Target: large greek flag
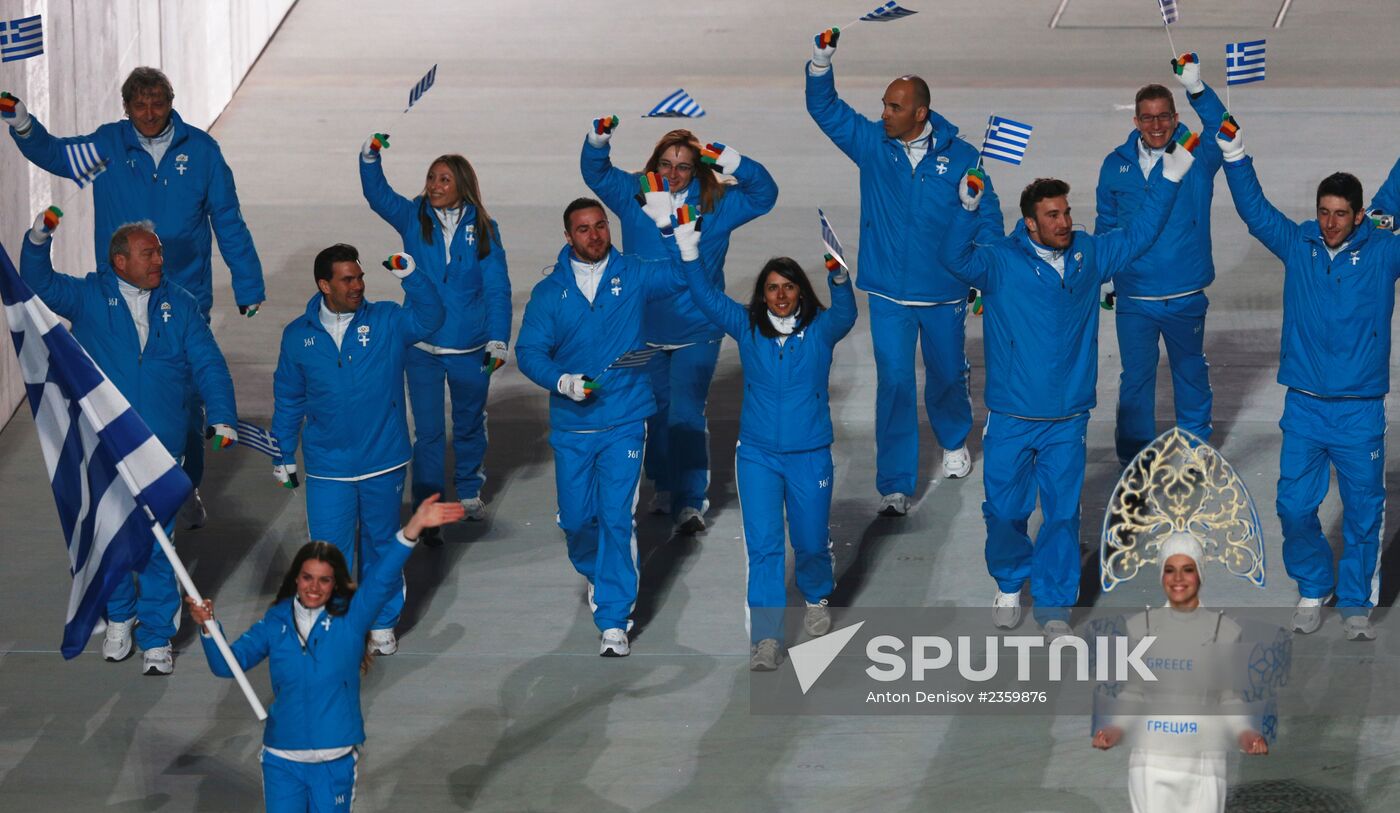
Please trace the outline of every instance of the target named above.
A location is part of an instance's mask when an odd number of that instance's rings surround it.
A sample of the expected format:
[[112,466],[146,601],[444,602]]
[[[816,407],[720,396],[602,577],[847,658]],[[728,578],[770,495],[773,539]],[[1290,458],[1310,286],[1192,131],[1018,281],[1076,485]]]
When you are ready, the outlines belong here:
[[91,141],[76,141],[66,144],[65,151],[69,166],[71,177],[81,190],[108,168],[108,162],[100,153],[95,143]]
[[1022,163],[1034,126],[993,115],[990,119],[980,154],[985,158],[992,158],[1016,165]]
[[910,16],[918,12],[899,6],[896,2],[890,1],[859,18],[859,21],[883,22]]
[[693,118],[705,116],[705,110],[683,89],[677,89],[651,109],[651,110],[642,117],[678,117]]
[[56,317],[19,277],[7,253],[0,246],[0,294],[28,396],[68,550],[72,582],[62,647],[64,658],[73,658],[83,650],[117,582],[144,566],[154,546],[153,521],[167,526],[192,490],[189,479],[125,399]]
[[1227,86],[1264,81],[1266,77],[1266,67],[1265,40],[1231,43],[1225,45]]
[[414,86],[410,91],[408,104],[404,111],[405,113],[434,85],[436,76],[437,64],[435,64]]

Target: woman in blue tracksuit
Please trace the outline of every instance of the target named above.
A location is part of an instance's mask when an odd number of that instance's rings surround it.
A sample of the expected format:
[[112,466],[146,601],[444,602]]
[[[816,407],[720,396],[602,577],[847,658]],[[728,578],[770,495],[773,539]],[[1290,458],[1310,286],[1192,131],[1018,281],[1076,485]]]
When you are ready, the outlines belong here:
[[751,670],[772,671],[780,665],[785,585],[784,508],[795,557],[795,581],[808,606],[804,626],[810,635],[823,635],[831,626],[826,601],[834,585],[828,523],[833,485],[832,430],[828,400],[828,384],[834,346],[850,331],[858,315],[847,273],[838,265],[828,279],[833,303],[829,310],[822,307],[803,269],[789,257],[771,259],[758,274],[747,308],[727,297],[697,265],[686,265],[689,290],[700,311],[737,341],[744,372],[744,394],[736,456],[736,472],[748,558],[748,606],[750,614]]
[[[264,733],[261,759],[266,810],[281,813],[349,811],[353,803],[358,747],[365,739],[360,700],[360,677],[367,665],[366,638],[379,610],[395,592],[399,574],[423,532],[463,518],[464,510],[456,503],[439,503],[435,494],[425,499],[398,535],[398,540],[357,588],[351,581],[344,555],[331,543],[312,541],[300,548],[285,576],[274,603],[260,621],[230,645],[234,655],[244,671],[268,659],[274,695]],[[232,674],[210,635],[200,636],[213,674],[230,679]],[[206,599],[201,605],[186,597],[193,621],[202,626],[214,616],[213,600]]]
[[[611,162],[609,140],[617,118],[597,119],[582,148],[580,163],[583,181],[620,220],[623,252],[660,261],[668,258],[653,216],[644,211],[638,180],[656,172],[670,188],[669,211],[693,204],[705,218],[700,241],[700,259],[711,285],[724,290],[723,268],[732,231],[772,210],[779,188],[763,165],[721,144],[702,145],[688,129],[673,130],[659,140],[641,175],[616,168]],[[693,307],[689,293],[683,290],[670,297],[650,303],[645,314],[644,337],[649,345],[665,348],[651,364],[652,384],[658,411],[649,419],[644,465],[656,491],[652,511],[670,514],[682,533],[693,534],[704,530],[709,478],[708,430],[705,414],[708,392],[717,362],[722,332]],[[716,169],[733,177],[735,185],[722,183]]]
[[[445,451],[444,380],[451,395],[455,490],[469,520],[484,520],[486,506],[479,494],[486,478],[482,465],[487,446],[486,411],[489,375],[505,363],[511,328],[511,292],[505,253],[498,228],[483,206],[476,173],[465,157],[454,154],[439,156],[429,166],[423,192],[411,200],[396,193],[388,184],[380,159],[381,149],[388,148],[388,137],[377,133],[364,144],[359,162],[363,193],[371,208],[400,234],[405,248],[432,282],[447,312],[438,331],[406,352],[405,367],[415,428],[411,492],[415,503],[434,493],[444,492]],[[426,544],[437,544],[438,533],[430,530]]]

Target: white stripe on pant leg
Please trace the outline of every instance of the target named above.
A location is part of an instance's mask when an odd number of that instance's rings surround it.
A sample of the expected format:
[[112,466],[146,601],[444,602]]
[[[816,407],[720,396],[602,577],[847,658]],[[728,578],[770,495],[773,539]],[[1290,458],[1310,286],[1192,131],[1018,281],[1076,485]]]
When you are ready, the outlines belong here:
[[[630,623],[640,589],[640,564],[636,526],[636,509],[639,501],[640,487],[643,477],[643,464],[639,462],[631,510],[629,518],[631,525],[630,550],[634,569],[635,582],[634,591],[634,597],[624,620],[624,630],[630,630]],[[642,421],[643,433],[640,449],[644,450],[647,436],[646,421]]]
[[352,749],[353,764],[352,771],[352,784],[350,792],[350,801],[348,813],[352,813],[356,797],[356,790],[358,779],[358,771],[359,749],[360,748],[356,747]]
[[[1377,541],[1377,549],[1371,579],[1371,587],[1369,602],[1373,608],[1379,604],[1380,570],[1382,554],[1385,543],[1385,523],[1386,491],[1384,481],[1386,451],[1385,436],[1388,432],[1388,424],[1383,430],[1380,459],[1382,463],[1381,488],[1383,496],[1381,510],[1379,531]],[[1387,405],[1387,399],[1382,397],[1383,411]]]
[[736,491],[741,515],[741,539],[743,546],[745,573],[743,599],[745,622],[745,631],[746,637],[752,645],[751,618],[751,609],[748,602],[747,593],[749,582],[749,557],[747,544],[746,531],[743,524],[744,510],[742,504],[742,491],[739,480],[739,469],[737,463],[737,454],[742,442],[736,441],[734,463],[734,474]]

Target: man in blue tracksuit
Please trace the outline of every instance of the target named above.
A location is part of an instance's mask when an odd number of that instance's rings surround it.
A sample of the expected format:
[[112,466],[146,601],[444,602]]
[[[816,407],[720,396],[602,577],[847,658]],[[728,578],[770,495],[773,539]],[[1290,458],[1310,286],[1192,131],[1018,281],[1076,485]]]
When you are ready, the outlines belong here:
[[[813,57],[806,68],[806,102],[809,113],[827,137],[860,169],[861,217],[858,287],[867,292],[877,376],[876,411],[876,487],[881,495],[880,514],[905,515],[918,482],[918,432],[914,347],[920,344],[925,371],[925,408],[934,433],[944,450],[943,474],[951,478],[967,476],[972,462],[964,444],[972,424],[964,334],[968,289],[938,260],[943,237],[958,207],[957,186],[966,171],[978,163],[977,150],[957,137],[957,127],[929,109],[929,86],[917,76],[899,77],[885,89],[881,122],[867,120],[837,96],[831,64],[839,31],[830,29],[818,35]],[[978,239],[988,241],[1003,237],[1003,221],[996,193],[988,186],[978,222]]]
[[[407,348],[436,331],[443,321],[443,306],[424,274],[414,272],[414,262],[407,254],[394,254],[385,264],[402,282],[407,304],[366,301],[358,251],[353,246],[338,243],[319,252],[313,266],[318,292],[308,301],[306,312],[285,327],[274,382],[274,411],[271,430],[283,454],[274,466],[274,476],[289,489],[299,485],[295,453],[300,441],[305,468],[308,531],[311,539],[331,542],[353,563],[358,528],[360,545],[357,573],[368,573],[394,540],[410,450],[404,397],[404,367]],[[388,656],[398,649],[394,631],[404,602],[401,577],[397,597],[384,604],[371,631],[371,650]]]
[[[1116,277],[1103,305],[1115,309],[1122,370],[1115,432],[1118,461],[1124,466],[1156,436],[1155,397],[1160,338],[1165,343],[1172,376],[1177,425],[1205,441],[1210,439],[1212,398],[1203,343],[1208,300],[1204,290],[1215,279],[1211,247],[1210,214],[1215,175],[1221,164],[1220,152],[1209,137],[1197,148],[1195,168],[1186,179],[1158,242]],[[1172,92],[1162,85],[1150,84],[1138,91],[1135,101],[1135,128],[1125,143],[1105,157],[1098,179],[1096,236],[1126,226],[1142,209],[1152,174],[1160,172],[1160,160],[1166,146],[1188,130],[1179,123]],[[1200,79],[1200,63],[1192,53],[1172,62],[1207,135],[1214,135],[1225,110],[1216,94]]]
[[[554,451],[559,510],[557,515],[573,566],[586,580],[595,623],[602,634],[601,656],[629,655],[628,629],[639,583],[634,517],[646,432],[644,420],[656,410],[651,386],[642,368],[608,368],[624,354],[644,348],[643,315],[649,303],[672,294],[686,283],[679,263],[620,254],[612,246],[608,218],[599,201],[582,197],[568,205],[563,216],[568,244],[560,251],[553,271],[533,288],[516,343],[516,361],[525,376],[550,392],[550,444]],[[692,222],[673,230],[685,261],[697,261],[699,233]],[[669,214],[665,229],[672,232]]]
[[[203,130],[186,124],[173,109],[173,87],[160,70],[139,66],[125,80],[120,91],[127,119],[102,125],[89,135],[55,138],[25,108],[24,103],[6,93],[0,101],[0,113],[21,153],[31,162],[54,175],[78,180],[84,169],[106,160],[108,168],[93,181],[95,250],[99,269],[104,268],[110,236],[120,224],[145,220],[153,221],[166,255],[165,275],[194,296],[207,322],[212,303],[211,230],[230,269],[238,311],[252,317],[265,298],[261,266],[248,229],[242,217],[233,177],[216,141]],[[206,423],[196,392],[190,392],[187,452],[184,468],[197,489],[203,476],[202,433]],[[204,510],[197,491],[184,518],[192,528],[204,524]]]
[[[163,274],[163,247],[150,222],[120,225],[112,232],[101,269],[82,278],[54,273],[49,235],[58,223],[53,209],[41,214],[23,243],[20,268],[24,280],[55,313],[71,321],[74,336],[131,405],[176,461],[189,453],[185,393],[194,388],[207,405],[215,449],[236,443],[237,412],[232,380],[224,358],[193,296]],[[139,574],[140,590],[128,578],[115,589],[107,605],[108,625],[102,653],[108,661],[124,660],[132,651],[132,628],[143,655],[143,672],[166,676],[174,670],[170,640],[176,633],[180,599],[173,569],[160,547],[155,543],[146,568]]]
[[[668,259],[659,232],[642,204],[655,197],[671,211],[690,204],[699,209],[706,225],[700,240],[701,262],[709,279],[723,290],[725,260],[732,231],[772,210],[778,196],[778,187],[764,165],[721,144],[702,145],[688,129],[670,131],[658,142],[643,171],[663,177],[669,189],[639,196],[639,174],[618,169],[611,163],[609,142],[618,118],[596,119],[581,150],[580,167],[585,184],[619,217],[623,251],[650,260]],[[670,514],[680,532],[692,535],[704,530],[709,478],[708,428],[705,414],[709,388],[716,366],[723,332],[696,308],[688,290],[681,290],[646,307],[643,333],[647,344],[664,349],[650,364],[656,412],[649,420],[644,466],[657,491],[652,511]],[[717,170],[731,176],[736,184],[721,183]]]
[[[1321,181],[1316,194],[1317,219],[1295,224],[1266,200],[1245,150],[1241,133],[1230,140],[1220,138],[1226,177],[1236,208],[1252,235],[1284,263],[1284,308],[1278,382],[1288,388],[1280,427],[1283,433],[1276,504],[1284,536],[1283,557],[1288,574],[1298,583],[1300,600],[1292,622],[1297,631],[1310,634],[1321,625],[1321,607],[1335,590],[1346,638],[1368,640],[1375,636],[1368,616],[1378,597],[1380,540],[1385,498],[1385,396],[1388,391],[1395,281],[1400,274],[1400,238],[1376,228],[1362,210],[1362,185],[1354,176],[1338,172]],[[1329,462],[1336,470],[1343,511],[1343,551],[1338,568],[1316,513],[1329,487]]]
[[[1023,218],[1009,236],[989,244],[975,244],[981,195],[970,183],[960,184],[961,208],[952,221],[941,259],[957,278],[983,292],[987,381],[985,396],[989,414],[983,438],[987,566],[997,585],[992,616],[998,627],[1013,628],[1020,620],[1019,592],[1029,578],[1036,619],[1049,635],[1068,634],[1068,608],[1076,603],[1080,578],[1079,504],[1085,469],[1085,430],[1097,397],[1099,288],[1129,266],[1160,234],[1191,162],[1190,152],[1173,142],[1162,158],[1163,168],[1153,176],[1143,208],[1125,228],[1098,237],[1074,231],[1068,202],[1069,184],[1053,179],[1037,179],[1024,189],[1020,202]],[[1027,523],[1038,494],[1043,518],[1034,546],[1027,534]]]

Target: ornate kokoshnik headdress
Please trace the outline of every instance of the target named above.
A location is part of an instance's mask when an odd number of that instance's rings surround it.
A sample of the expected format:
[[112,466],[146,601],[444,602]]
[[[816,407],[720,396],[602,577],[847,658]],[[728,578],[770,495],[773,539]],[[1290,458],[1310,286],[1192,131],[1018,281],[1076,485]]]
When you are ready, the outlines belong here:
[[1262,530],[1255,504],[1244,483],[1219,452],[1191,433],[1174,427],[1160,436],[1135,456],[1120,478],[1107,507],[1101,538],[1101,584],[1105,592],[1137,575],[1143,567],[1158,564],[1163,543],[1171,537],[1186,534],[1197,539],[1204,554],[1201,565],[1216,561],[1229,572],[1262,588],[1265,583],[1265,559]]

